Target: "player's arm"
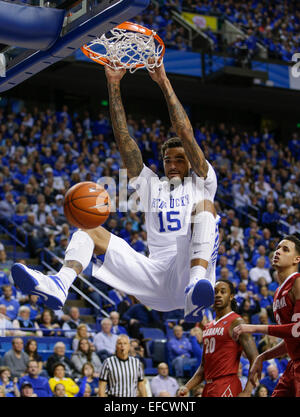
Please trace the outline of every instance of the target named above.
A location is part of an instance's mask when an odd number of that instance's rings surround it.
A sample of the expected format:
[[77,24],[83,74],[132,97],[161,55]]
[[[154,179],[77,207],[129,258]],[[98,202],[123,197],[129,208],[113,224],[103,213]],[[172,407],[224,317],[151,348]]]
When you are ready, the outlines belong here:
[[[249,361],[251,367],[253,364],[258,355],[257,347],[253,338],[249,333],[245,333],[240,335],[238,341],[242,347],[245,353],[245,354]],[[245,396],[250,397],[253,389],[256,385],[252,383],[250,379],[250,375],[249,373],[247,382],[245,387],[243,391],[239,396]],[[242,319],[238,319],[233,322],[229,331],[231,335],[234,328],[242,323],[243,321]]]
[[153,72],[149,72],[152,79],[158,84],[162,91],[166,100],[172,125],[178,137],[182,140],[184,148],[192,168],[197,175],[204,178],[207,176],[208,166],[205,157],[194,136],[193,129],[189,119],[183,107],[178,99],[166,74],[163,63],[160,67],[156,67]]
[[284,340],[280,342],[280,343],[273,347],[265,351],[261,354],[257,356],[253,364],[250,369],[249,376],[249,378],[252,384],[255,385],[257,380],[260,381],[261,377],[262,369],[263,362],[266,360],[270,360],[276,358],[278,358],[284,356],[287,352],[286,345],[284,341]]
[[125,69],[115,70],[105,65],[105,70],[109,96],[109,103],[110,113],[114,135],[116,141],[121,155],[122,160],[128,173],[129,178],[136,177],[140,174],[143,168],[143,162],[142,155],[138,146],[134,139],[129,134],[125,112],[121,97],[120,82],[126,71]]
[[300,338],[300,278],[295,280],[292,290],[288,296],[291,296],[294,302],[293,314],[291,318],[291,323],[280,325],[252,325],[242,324],[238,326],[233,330],[234,338],[244,333],[259,333],[266,334],[277,337],[285,339],[286,338]]
[[194,374],[188,381],[186,384],[180,387],[177,393],[177,396],[182,397],[188,396],[189,391],[193,389],[201,383],[204,379],[204,360],[202,355],[202,361],[196,372]]

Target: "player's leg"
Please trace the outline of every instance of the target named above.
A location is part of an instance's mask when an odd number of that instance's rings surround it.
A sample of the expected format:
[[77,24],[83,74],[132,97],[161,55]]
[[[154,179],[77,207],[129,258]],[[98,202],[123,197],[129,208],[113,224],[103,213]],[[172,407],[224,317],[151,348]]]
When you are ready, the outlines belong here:
[[77,230],[72,236],[65,253],[64,263],[58,274],[49,276],[18,263],[14,264],[11,270],[12,277],[16,285],[26,294],[32,293],[42,296],[46,305],[54,310],[61,308],[64,304],[67,297],[69,288],[75,279],[89,264],[94,253],[98,255],[105,253],[109,243],[111,234],[101,226],[91,230]]
[[185,292],[185,320],[193,322],[202,321],[202,310],[214,303],[214,294],[215,274],[208,274],[208,265],[212,262],[212,258],[216,258],[218,247],[218,227],[216,223],[217,214],[213,203],[208,200],[204,200],[197,205],[194,217],[191,247],[190,264],[190,281]]

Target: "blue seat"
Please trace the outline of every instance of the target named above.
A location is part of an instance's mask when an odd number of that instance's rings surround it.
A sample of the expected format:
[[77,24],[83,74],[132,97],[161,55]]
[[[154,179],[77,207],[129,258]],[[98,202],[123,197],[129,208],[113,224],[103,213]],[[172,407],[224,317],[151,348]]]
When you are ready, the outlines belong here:
[[156,369],[153,365],[153,361],[152,358],[144,358],[145,368],[144,366],[144,371],[145,375],[157,375],[157,367]]
[[80,310],[79,311],[81,315],[92,315],[93,313],[92,314],[92,309],[88,307],[82,307],[78,309]]
[[157,339],[165,339],[166,337],[165,333],[161,329],[157,328],[151,328],[141,327],[140,329],[141,335],[142,333],[143,338],[148,339],[156,340]]

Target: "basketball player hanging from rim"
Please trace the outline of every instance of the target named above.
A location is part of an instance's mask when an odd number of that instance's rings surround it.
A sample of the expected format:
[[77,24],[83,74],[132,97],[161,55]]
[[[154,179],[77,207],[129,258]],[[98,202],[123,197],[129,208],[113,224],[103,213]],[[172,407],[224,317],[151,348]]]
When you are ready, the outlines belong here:
[[151,181],[159,177],[143,164],[142,155],[134,139],[130,136],[127,126],[125,111],[121,100],[120,82],[127,69],[113,69],[106,65],[105,70],[109,94],[110,114],[115,138],[125,167],[144,209],[148,243],[150,255],[147,257],[135,251],[122,239],[114,235],[101,226],[91,230],[79,230],[74,233],[66,250],[63,268],[54,276],[47,276],[20,264],[15,264],[12,268],[12,278],[24,293],[30,288],[32,292],[43,296],[46,305],[54,309],[61,308],[64,304],[69,288],[76,277],[80,273],[89,265],[93,255],[105,255],[103,263],[94,263],[92,274],[109,285],[130,295],[134,295],[141,303],[159,311],[170,311],[183,308],[185,320],[195,322],[202,320],[202,310],[212,305],[214,301],[215,267],[218,249],[218,219],[214,205],[214,198],[217,186],[216,174],[195,140],[192,126],[186,113],[176,96],[162,64],[149,73],[152,80],[156,82],[161,89],[166,100],[171,121],[177,137],[169,139],[163,144],[162,153],[166,181]]

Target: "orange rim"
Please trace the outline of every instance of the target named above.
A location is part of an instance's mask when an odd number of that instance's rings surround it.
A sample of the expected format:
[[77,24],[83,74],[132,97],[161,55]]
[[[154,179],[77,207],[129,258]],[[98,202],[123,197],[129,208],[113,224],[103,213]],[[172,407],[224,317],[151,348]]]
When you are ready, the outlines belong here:
[[[153,31],[140,25],[131,22],[125,21],[117,26],[116,29],[120,29],[127,30],[140,33],[149,36],[153,35]],[[88,58],[99,64],[104,65],[108,64],[109,62],[108,58],[103,57],[98,53],[93,51],[86,43],[80,49]],[[165,53],[165,46],[163,40],[156,34],[153,36],[162,47],[161,57],[163,57]],[[144,67],[144,64],[135,64],[134,68]],[[124,65],[130,66],[130,64],[126,64]]]

